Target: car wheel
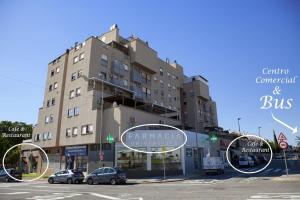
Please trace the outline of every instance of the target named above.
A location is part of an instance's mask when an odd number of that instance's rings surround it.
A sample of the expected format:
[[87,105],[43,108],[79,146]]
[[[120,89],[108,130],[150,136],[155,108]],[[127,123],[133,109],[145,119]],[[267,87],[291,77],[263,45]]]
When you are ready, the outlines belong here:
[[90,177],[87,181],[88,184],[91,185],[93,184],[93,179],[91,178]]
[[9,182],[9,178],[5,178],[5,182]]
[[48,181],[48,183],[53,184],[54,183],[54,179],[53,178],[49,178]]
[[73,184],[71,183],[73,182],[71,178],[69,178],[68,180],[67,178],[67,183],[69,184]]
[[75,184],[79,184],[79,180],[75,180]]
[[116,183],[117,183],[115,179],[111,179],[110,182],[111,185],[116,185]]

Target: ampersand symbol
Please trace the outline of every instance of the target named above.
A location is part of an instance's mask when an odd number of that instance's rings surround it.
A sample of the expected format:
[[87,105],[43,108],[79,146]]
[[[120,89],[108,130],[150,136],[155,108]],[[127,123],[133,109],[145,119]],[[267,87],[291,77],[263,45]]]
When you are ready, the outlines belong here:
[[280,90],[279,86],[276,86],[273,91],[273,94],[276,95],[280,95],[281,89]]

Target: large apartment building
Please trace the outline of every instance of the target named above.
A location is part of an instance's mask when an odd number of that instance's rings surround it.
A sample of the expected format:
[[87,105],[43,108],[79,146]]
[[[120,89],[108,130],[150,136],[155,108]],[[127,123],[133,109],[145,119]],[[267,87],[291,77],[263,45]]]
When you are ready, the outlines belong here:
[[[148,43],[134,36],[125,38],[120,35],[117,25],[113,25],[109,31],[99,36],[91,36],[82,42],[78,42],[71,48],[48,64],[48,69],[43,106],[39,109],[38,122],[33,131],[33,143],[43,147],[49,156],[50,164],[50,169],[65,168],[81,168],[85,171],[90,171],[99,165],[99,156],[100,142],[104,153],[104,159],[101,164],[111,165],[114,161],[114,145],[107,142],[107,136],[111,135],[115,141],[119,141],[120,134],[127,129],[137,125],[151,123],[166,124],[182,128],[187,126],[195,130],[202,130],[200,126],[217,126],[217,119],[215,104],[205,91],[204,98],[197,93],[202,92],[202,84],[193,83],[194,97],[189,99],[183,94],[188,94],[184,90],[191,90],[189,84],[185,83],[183,69],[180,64],[159,58],[157,52],[150,47]],[[190,108],[183,110],[186,101],[194,103],[199,100],[205,101],[205,105],[213,104],[210,118],[214,121],[202,124],[193,122],[196,110]],[[204,87],[206,91],[208,85]],[[187,123],[184,118],[188,119]]]

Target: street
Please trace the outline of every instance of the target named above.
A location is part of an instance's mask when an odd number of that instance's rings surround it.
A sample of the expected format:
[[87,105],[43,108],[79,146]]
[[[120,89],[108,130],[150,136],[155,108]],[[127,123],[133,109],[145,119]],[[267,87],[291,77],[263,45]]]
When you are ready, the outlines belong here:
[[48,184],[45,180],[41,180],[34,182],[12,183],[0,183],[0,189],[1,199],[6,200],[16,199],[41,200],[76,199],[128,200],[160,200],[164,199],[168,200],[195,199],[226,199],[230,200],[251,199],[300,199],[300,172],[299,161],[295,161],[289,160],[289,169],[290,177],[285,177],[285,172],[281,165],[284,160],[273,160],[269,167],[262,172],[255,175],[249,175],[241,174],[230,169],[223,175],[217,176],[207,176],[200,178],[194,178],[182,181],[159,183],[148,183],[138,184],[131,181],[126,185],[112,185],[62,184]]

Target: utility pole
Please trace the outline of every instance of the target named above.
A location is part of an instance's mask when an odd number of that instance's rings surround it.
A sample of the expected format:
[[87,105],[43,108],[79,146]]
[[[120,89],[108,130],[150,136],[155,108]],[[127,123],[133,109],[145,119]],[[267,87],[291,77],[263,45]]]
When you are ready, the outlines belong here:
[[100,136],[99,140],[100,144],[99,145],[99,152],[100,168],[101,166],[101,158],[105,158],[104,157],[102,154],[102,139],[103,123],[103,104],[104,104],[103,100],[104,96],[103,94],[104,90],[104,76],[103,74],[99,74],[99,77],[100,75],[102,81],[101,84],[101,117],[100,121],[101,119],[100,124]]
[[261,127],[259,125],[258,130],[259,137],[261,137],[260,133]]

